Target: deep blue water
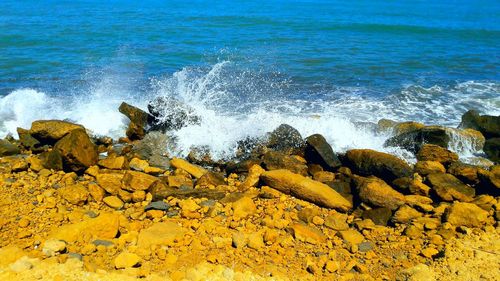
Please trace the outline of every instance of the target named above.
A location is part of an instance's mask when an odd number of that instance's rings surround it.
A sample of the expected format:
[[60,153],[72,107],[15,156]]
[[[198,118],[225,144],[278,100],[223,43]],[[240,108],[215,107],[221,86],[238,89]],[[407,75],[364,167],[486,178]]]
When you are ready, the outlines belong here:
[[[111,100],[106,110],[112,110],[120,100],[133,101],[143,107],[146,100],[160,94],[175,95],[187,102],[202,103],[217,116],[240,113],[255,114],[258,110],[273,111],[277,114],[269,124],[283,121],[284,116],[305,114],[334,115],[354,121],[375,121],[382,117],[457,125],[461,113],[470,108],[493,114],[500,114],[500,2],[494,0],[480,1],[179,1],[26,1],[1,0],[0,5],[0,96],[11,95],[10,99],[0,100],[0,132],[10,132],[14,126],[25,126],[35,118],[67,117],[83,123],[101,133],[111,133],[112,122],[106,126],[96,119],[89,119],[89,115],[103,114],[104,109],[90,108],[92,101],[101,106]],[[109,122],[118,120],[114,117],[104,118]],[[85,108],[77,105],[78,101],[87,104]],[[33,102],[32,107],[20,103]]]

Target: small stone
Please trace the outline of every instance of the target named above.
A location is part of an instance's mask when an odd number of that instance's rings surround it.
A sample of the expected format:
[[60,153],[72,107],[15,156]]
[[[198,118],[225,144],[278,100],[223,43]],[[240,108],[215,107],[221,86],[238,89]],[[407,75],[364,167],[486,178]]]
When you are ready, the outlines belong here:
[[415,165],[415,171],[419,174],[424,176],[433,173],[445,173],[446,171],[445,167],[440,162],[434,161],[418,161]]
[[137,190],[132,193],[132,201],[135,202],[141,202],[145,200],[146,198],[146,192],[142,190]]
[[424,257],[429,258],[431,258],[439,253],[439,251],[437,249],[429,247],[430,248],[426,248],[421,251],[421,253]]
[[63,252],[66,248],[66,243],[63,241],[55,239],[50,239],[46,241],[45,242],[42,251],[46,256],[50,257],[54,256],[59,253]]
[[328,272],[333,273],[339,270],[340,266],[338,262],[330,260],[326,262],[325,267],[325,268]]
[[167,211],[170,207],[171,206],[163,201],[156,201],[148,204],[144,209],[146,211],[152,210],[156,210]]
[[408,223],[412,220],[423,216],[422,213],[421,213],[414,209],[406,205],[404,205],[398,209],[395,213],[392,219],[393,222],[402,223]]
[[334,230],[340,231],[341,230],[346,230],[350,227],[349,226],[346,221],[347,221],[347,215],[339,213],[335,213],[328,215],[325,220],[325,226]]
[[110,169],[120,170],[125,168],[126,166],[126,158],[123,156],[120,156],[116,157],[109,157],[102,159],[98,161],[98,165],[105,168]]
[[238,220],[239,219],[245,218],[255,213],[257,209],[255,204],[251,198],[245,196],[238,200],[232,204],[233,212],[233,217]]
[[105,195],[105,190],[101,187],[98,185],[94,183],[89,183],[88,186],[88,190],[92,198],[97,202],[101,202],[103,199]]
[[260,179],[260,175],[266,171],[259,165],[253,165],[249,170],[248,176],[247,177],[244,182],[240,185],[240,190],[245,190],[251,187],[253,187],[257,185]]
[[137,255],[132,253],[125,252],[121,252],[115,259],[114,262],[115,268],[120,269],[129,268],[134,267],[140,265],[142,259]]
[[248,242],[248,238],[244,234],[237,232],[232,234],[232,246],[236,248],[242,248],[246,246]]
[[349,244],[353,245],[357,245],[364,241],[364,236],[356,230],[352,229],[348,229],[348,230],[339,231],[338,233],[339,237],[340,237]]
[[291,225],[291,229],[295,238],[296,239],[300,241],[306,242],[311,244],[315,244],[322,243],[326,242],[326,236],[318,229],[314,227],[308,226],[304,224],[298,223]]
[[361,242],[358,246],[359,251],[362,252],[367,252],[373,249],[373,246],[372,242],[368,242],[369,241],[365,242]]
[[419,264],[411,268],[406,269],[400,272],[399,272],[397,280],[399,280],[404,281],[402,280],[411,281],[432,281],[436,280],[435,278],[435,274],[427,265],[423,264]]
[[25,257],[22,257],[13,263],[9,265],[9,269],[15,272],[19,273],[29,270],[33,268],[33,262],[37,259],[31,259],[27,256],[23,256]]
[[23,219],[20,219],[18,223],[19,227],[23,228],[27,227],[30,223],[30,220],[26,218],[21,218]]
[[128,171],[123,177],[122,181],[123,185],[123,188],[129,191],[144,190],[148,190],[155,182],[159,181],[159,179],[151,175],[149,175],[145,173],[134,171]]
[[248,236],[248,241],[247,246],[252,249],[257,250],[261,248],[265,247],[262,234],[258,233],[253,233]]
[[74,185],[66,186],[61,188],[58,190],[60,195],[70,203],[76,205],[83,205],[83,203],[87,200],[89,193],[85,187],[80,184],[76,184]]
[[196,178],[199,178],[204,175],[207,171],[207,170],[199,166],[192,164],[185,160],[178,158],[173,158],[170,162],[170,164],[174,167],[178,169],[181,169],[187,172],[192,175]]
[[123,207],[124,203],[121,199],[116,196],[108,196],[103,199],[103,200],[105,204],[112,208],[116,209],[120,209]]

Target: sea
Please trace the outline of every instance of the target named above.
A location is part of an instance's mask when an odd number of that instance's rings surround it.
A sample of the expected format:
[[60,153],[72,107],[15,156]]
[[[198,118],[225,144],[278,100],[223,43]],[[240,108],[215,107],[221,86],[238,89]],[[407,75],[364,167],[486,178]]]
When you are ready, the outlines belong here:
[[[411,155],[399,149],[383,146],[392,133],[373,130],[372,124],[383,118],[399,121],[411,121],[457,127],[464,112],[472,108],[483,114],[500,115],[500,2],[496,0],[457,0],[453,1],[421,0],[397,1],[393,0],[313,1],[276,0],[262,1],[249,0],[137,1],[98,1],[0,0],[0,137],[11,135],[17,138],[16,127],[29,128],[32,121],[40,119],[64,119],[82,124],[94,134],[110,136],[116,139],[124,135],[128,119],[118,112],[119,103],[126,102],[146,110],[149,101],[161,96],[173,97],[193,108],[202,121],[167,134],[178,142],[173,155],[185,155],[194,147],[207,147],[215,158],[231,158],[239,140],[249,137],[260,137],[285,122],[298,129],[304,137],[316,133],[323,134],[337,153],[353,148],[369,148],[396,154],[411,161]],[[463,158],[480,153],[462,145],[458,152]]]

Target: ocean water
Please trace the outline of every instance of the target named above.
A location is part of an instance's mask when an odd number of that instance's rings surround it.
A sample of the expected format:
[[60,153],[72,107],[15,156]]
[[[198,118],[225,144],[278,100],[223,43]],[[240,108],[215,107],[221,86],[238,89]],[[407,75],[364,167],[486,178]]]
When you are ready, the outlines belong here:
[[[216,157],[232,157],[237,141],[248,136],[261,136],[284,122],[294,126],[305,136],[315,133],[323,133],[337,152],[360,147],[387,151],[411,159],[405,151],[384,147],[383,143],[391,135],[374,133],[366,124],[386,117],[398,121],[413,121],[457,127],[462,113],[473,108],[485,114],[500,115],[500,2],[492,0],[476,1],[189,1],[25,1],[1,0],[0,5],[0,137],[16,133],[16,127],[29,128],[31,121],[39,119],[68,119],[82,124],[98,135],[123,136],[128,121],[116,110],[123,100],[145,109],[149,100],[159,96],[173,96],[193,107],[202,118],[201,124],[189,126],[172,133],[178,140],[178,149],[171,153],[185,155],[192,146],[208,146]],[[464,145],[458,151],[464,158],[476,153]]]

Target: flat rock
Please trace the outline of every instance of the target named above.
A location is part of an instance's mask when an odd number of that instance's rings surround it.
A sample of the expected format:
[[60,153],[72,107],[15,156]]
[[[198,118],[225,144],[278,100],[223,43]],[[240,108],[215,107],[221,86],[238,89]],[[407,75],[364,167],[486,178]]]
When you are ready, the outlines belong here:
[[392,219],[393,222],[398,223],[407,224],[405,223],[410,223],[413,219],[418,218],[423,216],[423,214],[412,208],[406,205],[403,205],[396,211]]
[[429,185],[442,200],[446,201],[450,201],[457,200],[467,202],[471,201],[475,194],[475,189],[463,183],[451,174],[436,173],[427,175],[427,180]]
[[149,227],[143,230],[139,233],[137,245],[139,247],[149,249],[151,245],[170,246],[175,245],[175,242],[183,239],[184,236],[187,232],[187,230],[173,222],[167,222],[162,222],[156,223]]
[[462,117],[462,121],[459,127],[466,128],[471,128],[479,131],[487,138],[491,138],[500,137],[500,116],[484,115],[479,115],[478,111],[472,110],[468,110]]
[[140,172],[136,171],[127,171],[124,176],[122,180],[123,186],[122,184],[123,189],[130,191],[145,190],[147,190],[156,182],[160,180],[157,177]]
[[232,206],[233,210],[233,217],[237,220],[248,217],[249,216],[254,214],[257,210],[256,206],[254,202],[251,198],[245,196],[240,199],[234,202],[233,202]]
[[300,223],[296,223],[291,226],[291,230],[295,239],[312,244],[315,244],[322,243],[326,242],[327,237],[318,229],[317,228]]
[[411,167],[404,161],[392,155],[368,149],[356,149],[347,151],[346,156],[346,160],[349,167],[359,174],[365,176],[373,175],[389,182],[401,177],[406,177],[412,175],[413,171]]
[[445,213],[445,221],[450,223],[456,226],[479,227],[484,226],[488,218],[488,212],[482,209],[476,205],[471,203],[459,202],[454,202]]
[[110,207],[118,210],[119,209],[123,208],[124,204],[124,202],[119,197],[115,196],[108,196],[103,198],[103,202]]
[[447,149],[437,145],[425,144],[418,152],[416,156],[418,161],[436,161],[441,163],[445,165],[458,161],[459,155]]
[[43,246],[42,251],[44,255],[50,257],[54,256],[59,253],[63,252],[66,248],[66,242],[60,240],[54,239],[49,239],[47,240],[46,240]]
[[354,229],[350,229],[346,230],[343,230],[338,232],[338,236],[348,243],[352,245],[357,245],[363,242],[365,239],[363,235],[361,233]]
[[298,174],[293,173],[287,170],[276,170],[264,172],[261,176],[261,179],[265,184],[286,194],[290,194],[296,197],[316,204],[320,206],[342,210],[342,211],[346,211],[352,208],[352,202],[349,201],[330,187],[324,184]]
[[341,230],[345,230],[349,229],[349,225],[347,223],[347,215],[345,214],[337,213],[333,213],[328,215],[325,219],[324,225],[329,228],[335,230],[339,231]]
[[196,178],[199,178],[204,175],[207,171],[207,170],[199,166],[192,164],[185,160],[178,158],[172,158],[170,162],[171,166],[172,166],[178,169],[181,169],[187,172]]

